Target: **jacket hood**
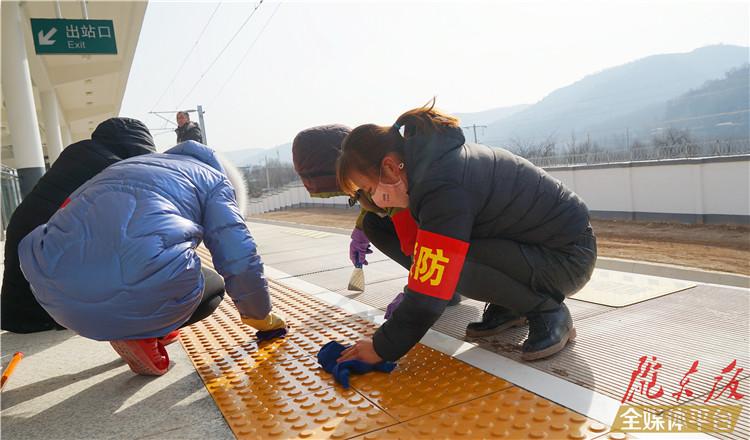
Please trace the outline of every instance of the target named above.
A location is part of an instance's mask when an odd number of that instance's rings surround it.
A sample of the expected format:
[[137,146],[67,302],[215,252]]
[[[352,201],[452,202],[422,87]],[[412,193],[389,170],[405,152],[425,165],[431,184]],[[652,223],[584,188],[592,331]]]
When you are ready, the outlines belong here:
[[124,159],[145,154],[155,153],[156,149],[154,141],[147,127],[140,121],[135,119],[118,117],[120,118],[111,118],[99,124],[92,134],[92,140],[103,145],[123,160]]
[[341,144],[344,139],[351,131],[349,127],[342,125],[334,124],[313,127],[302,131],[293,139],[292,150],[294,167],[306,188],[311,195],[323,195],[329,193],[340,195],[341,193],[336,180],[336,162],[341,150]]
[[[404,146],[404,159],[407,170],[408,184],[410,191],[426,178],[433,163],[447,153],[460,147],[465,144],[465,138],[463,132],[460,128],[445,128],[440,133],[424,134],[416,134],[406,139]],[[406,127],[406,132],[409,133],[409,127]]]

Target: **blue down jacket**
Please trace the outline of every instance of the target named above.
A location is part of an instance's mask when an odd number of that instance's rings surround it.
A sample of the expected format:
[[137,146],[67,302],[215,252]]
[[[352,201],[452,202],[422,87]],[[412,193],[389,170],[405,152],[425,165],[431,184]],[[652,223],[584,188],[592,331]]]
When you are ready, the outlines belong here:
[[200,269],[201,263],[195,249],[204,240],[211,253],[215,268],[224,277],[226,288],[242,315],[255,319],[265,318],[271,308],[263,266],[254,242],[237,207],[234,191],[212,149],[193,141],[186,141],[164,153],[139,156],[112,165],[87,182],[71,195],[69,204],[23,239],[19,246],[21,268],[39,302],[57,322],[85,337],[97,340],[133,339],[162,336],[186,322],[201,301],[204,282]]

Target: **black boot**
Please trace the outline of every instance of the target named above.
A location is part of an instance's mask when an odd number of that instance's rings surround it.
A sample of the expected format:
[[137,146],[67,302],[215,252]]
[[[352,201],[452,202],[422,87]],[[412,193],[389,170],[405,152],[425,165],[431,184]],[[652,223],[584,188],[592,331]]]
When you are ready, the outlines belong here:
[[449,300],[448,306],[454,306],[460,304],[460,303],[462,300],[462,299],[461,295],[457,292],[455,292],[453,296],[450,301]]
[[524,325],[527,319],[508,309],[498,305],[488,303],[485,307],[482,317],[482,321],[469,323],[466,329],[466,337],[482,337],[497,334],[509,328]]
[[534,360],[544,358],[552,355],[563,349],[568,342],[575,339],[576,333],[569,310],[565,304],[559,304],[557,307],[547,308],[543,310],[537,309],[527,314],[529,325],[529,332],[527,340],[524,343],[522,349],[522,359],[527,360]]

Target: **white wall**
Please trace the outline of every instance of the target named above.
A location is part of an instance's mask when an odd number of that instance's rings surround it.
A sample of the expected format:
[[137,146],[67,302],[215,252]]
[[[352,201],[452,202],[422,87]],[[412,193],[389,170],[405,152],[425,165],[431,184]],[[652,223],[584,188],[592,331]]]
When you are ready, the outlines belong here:
[[250,207],[244,215],[252,215],[285,208],[290,207],[304,205],[316,205],[328,207],[348,207],[348,197],[344,196],[327,198],[311,198],[302,184],[301,183],[291,184],[268,193],[262,197],[249,200]]
[[750,219],[750,156],[739,156],[735,158],[712,158],[636,163],[626,163],[619,165],[610,165],[551,168],[547,171],[581,196],[595,216],[599,212],[630,214],[636,218],[645,214],[670,215],[689,221],[692,215],[699,222],[720,216],[731,216],[740,221]]
[[590,209],[610,211],[632,211],[632,199],[630,189],[630,169],[622,168],[555,171],[548,171],[585,200]]
[[705,213],[730,214],[742,214],[747,215],[750,210],[750,160],[741,162],[713,163],[707,163],[702,167],[703,199]]

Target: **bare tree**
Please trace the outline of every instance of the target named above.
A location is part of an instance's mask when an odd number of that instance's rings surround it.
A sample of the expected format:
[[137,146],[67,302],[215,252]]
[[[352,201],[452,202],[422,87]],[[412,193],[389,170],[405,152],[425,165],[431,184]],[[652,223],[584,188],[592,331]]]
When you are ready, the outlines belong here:
[[547,138],[541,141],[537,142],[530,141],[519,137],[512,137],[510,140],[510,149],[515,153],[525,158],[537,158],[554,156],[556,152],[556,140],[554,134],[550,134]]
[[700,147],[694,140],[689,130],[672,127],[669,127],[668,129],[660,131],[652,137],[652,144],[660,150],[659,154],[660,158],[683,157],[690,157],[698,155]]
[[565,151],[568,151],[575,150],[577,145],[576,138],[575,130],[571,131],[571,132],[569,141],[565,144]]
[[603,148],[599,146],[596,141],[592,141],[588,136],[585,141],[579,142],[573,142],[568,144],[566,148],[565,153],[571,155],[578,155],[601,152]]
[[271,188],[277,188],[282,186],[297,179],[298,177],[291,163],[283,163],[276,159],[269,159],[265,165],[257,165],[241,169],[250,195],[252,197],[257,197],[261,195],[264,189]]
[[657,147],[661,147],[679,145],[683,145],[693,143],[691,135],[688,129],[681,129],[673,127],[669,127],[668,129],[661,131],[653,136],[652,140],[652,144]]

